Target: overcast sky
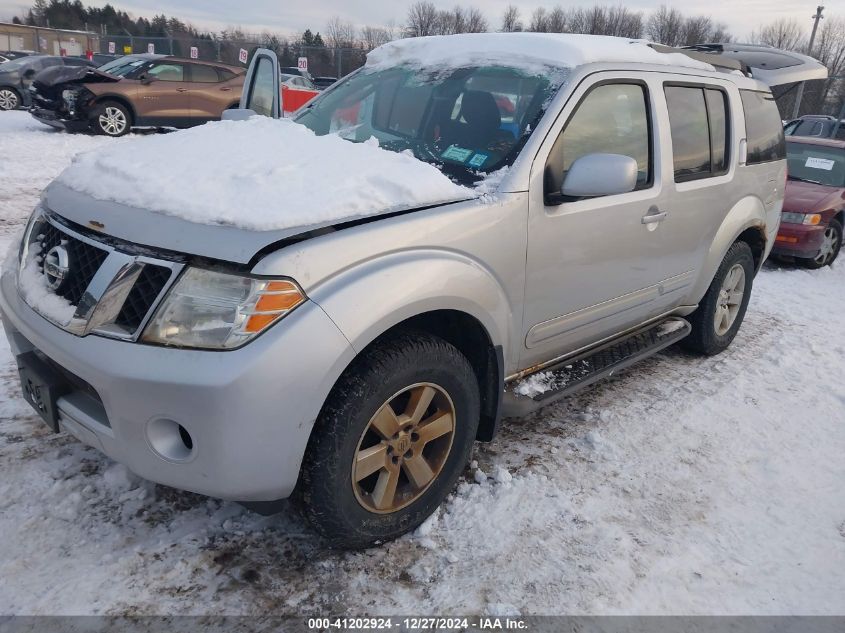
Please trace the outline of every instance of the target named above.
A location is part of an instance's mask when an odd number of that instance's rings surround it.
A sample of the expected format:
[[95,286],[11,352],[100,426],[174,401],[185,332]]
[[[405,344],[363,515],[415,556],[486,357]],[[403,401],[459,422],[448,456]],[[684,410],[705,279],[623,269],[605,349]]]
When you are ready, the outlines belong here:
[[[322,32],[328,19],[336,14],[358,25],[383,25],[391,21],[399,25],[403,24],[411,0],[241,0],[224,2],[217,0],[113,0],[112,4],[135,16],[144,15],[149,17],[162,12],[190,22],[200,29],[219,30],[228,26],[239,26],[248,31],[268,30],[292,35],[308,28]],[[737,38],[744,39],[758,26],[782,17],[798,18],[809,27],[817,3],[812,0],[629,0],[623,3],[630,9],[650,10],[664,3],[691,14],[707,14],[716,20],[726,23]],[[505,7],[512,3],[520,7],[525,20],[536,6],[554,7],[557,3],[562,6],[591,5],[597,3],[560,0],[528,2],[511,2],[507,0],[479,0],[463,2],[456,0],[433,0],[440,8],[450,8],[457,4],[477,7],[484,11],[492,27],[498,28]],[[24,0],[0,0],[0,21],[6,21],[16,14],[23,14],[33,4]],[[839,5],[840,13],[845,13],[842,0],[827,3],[829,13]],[[103,6],[106,0],[82,1],[87,5]],[[615,0],[597,0],[601,4],[613,4]]]

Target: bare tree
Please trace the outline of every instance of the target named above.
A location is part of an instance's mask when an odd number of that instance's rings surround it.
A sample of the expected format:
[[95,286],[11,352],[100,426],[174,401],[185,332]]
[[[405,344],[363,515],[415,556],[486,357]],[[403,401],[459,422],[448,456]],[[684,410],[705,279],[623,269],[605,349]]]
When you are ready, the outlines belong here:
[[395,39],[389,29],[385,27],[366,26],[361,29],[360,38],[361,42],[366,50],[372,50],[394,39]]
[[684,22],[684,18],[679,10],[662,5],[650,15],[646,23],[645,32],[648,38],[654,42],[663,44],[669,46],[678,46],[682,42]]
[[352,48],[357,46],[356,29],[352,23],[337,16],[333,16],[328,22],[326,28],[326,44],[332,48]]
[[471,7],[465,12],[466,24],[466,32],[471,33],[489,32],[489,24],[483,13],[478,8]]
[[503,32],[518,32],[523,30],[523,26],[520,17],[519,9],[513,5],[509,5],[506,9],[502,19],[502,26],[500,30]]
[[538,7],[533,13],[527,30],[533,32],[548,32],[548,19],[546,13],[546,9],[543,7]]
[[710,40],[710,36],[713,31],[713,26],[711,18],[704,16],[693,16],[685,19],[683,26],[681,37],[682,44],[686,46],[704,43]]
[[434,4],[428,1],[418,1],[409,8],[405,30],[408,37],[417,37],[433,35],[437,34],[438,25],[440,18],[439,13]]
[[763,27],[759,30],[752,33],[752,42],[771,46],[782,49],[793,50],[802,50],[806,47],[804,30],[801,24],[795,19],[780,19]]
[[454,9],[438,11],[437,25],[435,29],[437,34],[441,34],[445,35],[462,33],[466,32],[466,18],[464,9],[457,5]]
[[564,33],[567,29],[567,16],[563,9],[559,6],[557,6],[549,12],[546,22],[547,31],[555,33]]

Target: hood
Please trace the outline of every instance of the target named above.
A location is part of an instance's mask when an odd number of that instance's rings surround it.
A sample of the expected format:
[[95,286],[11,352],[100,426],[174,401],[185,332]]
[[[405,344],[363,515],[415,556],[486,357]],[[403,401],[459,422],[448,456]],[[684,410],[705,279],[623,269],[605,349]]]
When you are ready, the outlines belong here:
[[783,210],[791,212],[820,212],[832,208],[841,207],[845,198],[845,188],[833,187],[789,179],[786,186]]
[[46,207],[76,223],[134,243],[247,264],[258,251],[271,244],[322,229],[373,217],[389,215],[480,197],[482,191],[457,185],[433,166],[411,156],[380,149],[374,139],[365,143],[352,143],[334,135],[318,136],[303,126],[291,122],[256,116],[244,121],[223,121],[165,135],[121,140],[75,158],[73,162],[46,191]]
[[54,66],[45,69],[36,74],[33,80],[33,84],[37,91],[45,94],[55,90],[62,90],[69,84],[78,84],[121,81],[120,78],[87,66]]

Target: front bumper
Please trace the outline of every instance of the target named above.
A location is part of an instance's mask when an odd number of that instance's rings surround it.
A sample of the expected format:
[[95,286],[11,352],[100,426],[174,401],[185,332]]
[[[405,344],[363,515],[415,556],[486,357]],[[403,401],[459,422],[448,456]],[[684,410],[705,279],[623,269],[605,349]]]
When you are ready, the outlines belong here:
[[[30,309],[19,297],[13,274],[5,273],[0,281],[0,310],[12,351],[16,356],[34,349],[90,385],[102,400],[100,406],[76,392],[59,399],[59,426],[142,477],[166,485],[211,496],[238,501],[269,501],[287,497],[295,486],[310,431],[333,384],[355,355],[347,340],[318,305],[308,301],[260,337],[240,349],[222,352],[175,349],[113,340],[96,336],[78,337],[55,326]],[[194,444],[189,457],[181,461],[165,459],[152,448],[151,433],[159,420],[173,420],[188,430]]]
[[55,112],[49,109],[32,106],[29,110],[31,115],[40,122],[52,127],[73,132],[86,130],[90,128],[90,124],[87,120],[71,119],[64,118]]
[[803,258],[813,258],[819,253],[824,237],[826,226],[820,225],[815,226],[796,224],[786,224],[782,223],[778,232],[773,249],[773,254]]

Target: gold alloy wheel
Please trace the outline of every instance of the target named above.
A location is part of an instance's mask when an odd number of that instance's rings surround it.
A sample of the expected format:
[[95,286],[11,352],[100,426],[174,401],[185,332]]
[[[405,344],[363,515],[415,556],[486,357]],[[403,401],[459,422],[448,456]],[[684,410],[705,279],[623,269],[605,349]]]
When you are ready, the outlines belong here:
[[443,388],[431,383],[419,383],[404,388],[382,405],[369,422],[358,443],[351,475],[353,489],[357,500],[368,511],[381,514],[393,513],[409,505],[423,494],[440,473],[448,458],[453,442],[455,427],[455,409],[451,399]]

